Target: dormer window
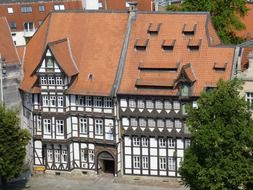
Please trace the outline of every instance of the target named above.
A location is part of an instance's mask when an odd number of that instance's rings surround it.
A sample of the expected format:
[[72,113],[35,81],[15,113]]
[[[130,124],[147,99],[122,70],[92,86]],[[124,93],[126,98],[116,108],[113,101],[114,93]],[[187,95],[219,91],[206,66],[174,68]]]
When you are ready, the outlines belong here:
[[182,84],[181,87],[181,96],[184,97],[188,97],[189,95],[190,90],[189,89],[189,85],[187,84]]
[[158,35],[160,29],[161,23],[150,23],[148,29],[148,31],[147,32],[151,35]]
[[225,72],[227,64],[228,63],[219,63],[215,62],[214,65],[213,69],[216,71]]
[[163,46],[161,46],[164,51],[173,51],[175,44],[176,40],[163,40],[162,45]]
[[136,50],[145,51],[147,47],[149,40],[147,39],[136,39],[135,46],[135,48]]
[[185,36],[193,36],[195,33],[197,26],[197,24],[184,24],[182,32]]
[[45,61],[46,61],[46,71],[49,72],[53,72],[54,70],[54,63],[52,58],[51,57],[47,57]]
[[188,45],[189,46],[187,46],[190,51],[198,51],[200,49],[201,43],[202,40],[200,39],[190,39]]

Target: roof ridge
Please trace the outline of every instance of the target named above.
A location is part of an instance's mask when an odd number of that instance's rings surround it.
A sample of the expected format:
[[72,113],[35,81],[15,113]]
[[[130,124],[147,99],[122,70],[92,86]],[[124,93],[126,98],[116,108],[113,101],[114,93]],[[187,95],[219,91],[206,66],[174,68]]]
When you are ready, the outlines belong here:
[[67,40],[68,51],[69,51],[72,62],[73,60],[74,66],[78,72],[79,74],[79,70],[77,66],[76,61],[75,61],[73,56],[71,47],[69,38],[66,38]]

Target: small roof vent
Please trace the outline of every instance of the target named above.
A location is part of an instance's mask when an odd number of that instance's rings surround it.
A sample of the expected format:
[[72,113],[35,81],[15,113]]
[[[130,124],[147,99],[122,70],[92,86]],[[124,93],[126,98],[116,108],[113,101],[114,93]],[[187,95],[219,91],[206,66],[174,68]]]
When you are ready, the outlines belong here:
[[93,74],[89,73],[88,76],[88,80],[93,80]]

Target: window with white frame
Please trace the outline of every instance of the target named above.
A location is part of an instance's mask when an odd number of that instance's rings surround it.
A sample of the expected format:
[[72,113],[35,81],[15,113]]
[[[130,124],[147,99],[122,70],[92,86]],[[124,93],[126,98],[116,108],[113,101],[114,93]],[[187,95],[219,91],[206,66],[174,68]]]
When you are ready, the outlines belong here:
[[83,106],[84,104],[84,96],[76,96],[76,104],[80,106]]
[[54,77],[48,77],[48,85],[55,85],[55,81]]
[[7,10],[8,14],[13,14],[14,12],[12,7],[8,7]]
[[55,107],[56,105],[56,96],[50,96],[50,107]]
[[24,13],[31,13],[32,11],[32,7],[30,6],[25,6],[21,7],[21,12]]
[[158,109],[163,109],[163,105],[162,101],[155,101],[155,108]]
[[148,169],[149,167],[148,160],[148,156],[142,156],[142,169]]
[[139,167],[140,169],[140,156],[133,156],[133,162],[134,168],[138,169]]
[[37,116],[37,131],[41,131],[41,116]]
[[108,97],[105,97],[104,100],[104,107],[107,108],[112,108],[112,98]]
[[60,150],[59,149],[55,149],[54,154],[55,158],[55,162],[58,163],[60,162]]
[[42,96],[42,106],[49,106],[49,103],[48,96]]
[[94,97],[94,105],[93,103],[94,107],[102,107],[102,97]]
[[67,163],[67,150],[62,150],[62,163]]
[[53,153],[52,149],[47,149],[47,160],[48,162],[52,162],[53,160]]
[[169,119],[167,119],[166,122],[166,127],[169,128],[173,128],[173,121]]
[[65,10],[65,8],[64,4],[58,4],[54,5],[54,10],[58,11],[63,10]]
[[140,146],[140,138],[136,137],[133,137],[133,146]]
[[168,141],[168,147],[171,148],[175,148],[175,139],[169,138]]
[[145,104],[143,100],[138,100],[137,103],[137,107],[141,109],[144,109],[145,108]]
[[175,158],[173,157],[168,157],[168,170],[170,170],[174,171],[175,169]]
[[146,125],[146,120],[142,118],[139,119],[139,124],[141,127],[145,127]]
[[148,139],[144,137],[142,139],[142,147],[147,147],[148,145]]
[[44,133],[47,134],[51,134],[51,120],[49,119],[43,119],[43,123]]
[[57,99],[57,103],[58,107],[63,107],[63,96],[58,96]]
[[166,163],[167,165],[166,161],[166,157],[160,157],[159,160],[159,166],[160,170],[166,170]]
[[45,12],[45,6],[43,5],[39,5],[39,11],[41,12]]
[[168,110],[171,110],[172,109],[172,105],[170,101],[165,101],[164,104],[164,108]]
[[163,128],[164,126],[164,121],[162,119],[158,119],[157,121],[157,125],[159,128]]
[[133,99],[129,99],[129,107],[132,108],[136,108],[136,101]]
[[86,118],[79,118],[79,127],[80,133],[88,134],[87,133],[87,129],[88,123]]
[[249,110],[253,111],[253,92],[247,92],[246,95],[246,99],[248,106]]
[[156,124],[154,119],[148,119],[148,126],[151,127],[155,127],[155,123]]
[[173,109],[176,110],[180,110],[180,102],[178,101],[174,101],[173,104]]
[[34,23],[32,22],[25,22],[24,24],[24,28],[25,32],[32,32],[34,29]]
[[138,124],[137,119],[135,118],[131,118],[130,121],[131,126],[137,126]]
[[62,120],[56,120],[56,133],[61,135],[64,134],[64,121]]
[[162,148],[166,147],[166,140],[162,138],[160,138],[159,141],[159,147]]
[[56,77],[56,85],[63,85],[63,81],[62,77]]
[[88,107],[92,107],[92,97],[90,96],[86,96],[85,99],[85,106]]
[[127,100],[125,99],[120,99],[120,106],[124,108],[127,107]]
[[88,158],[88,149],[86,148],[82,148],[81,151],[81,161],[83,162],[87,162]]
[[95,119],[95,134],[98,135],[103,135],[103,120],[101,119]]
[[90,150],[88,151],[89,157],[89,162],[94,162],[94,150]]
[[[54,70],[54,61],[52,57],[48,57],[45,59],[46,67],[46,72],[53,72]],[[55,80],[54,83],[55,85]]]
[[182,128],[182,122],[181,121],[177,119],[176,121],[175,119],[175,128],[180,129]]
[[185,149],[189,147],[191,143],[191,140],[189,139],[185,139]]
[[146,107],[149,109],[153,109],[154,108],[154,104],[152,100],[147,100],[146,103]]
[[40,84],[42,85],[46,85],[47,84],[47,80],[46,77],[40,77]]

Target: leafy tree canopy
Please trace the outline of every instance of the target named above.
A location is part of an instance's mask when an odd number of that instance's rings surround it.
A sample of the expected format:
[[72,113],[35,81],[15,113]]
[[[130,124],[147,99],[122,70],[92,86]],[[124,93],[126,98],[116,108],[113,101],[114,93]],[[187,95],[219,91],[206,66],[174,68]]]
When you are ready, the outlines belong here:
[[189,107],[188,110],[187,123],[192,135],[192,141],[190,147],[186,150],[184,160],[180,169],[180,173],[184,184],[195,190],[204,190],[208,189],[213,190],[236,190],[240,187],[252,187],[253,177],[253,121],[250,113],[247,108],[247,104],[244,99],[244,97],[240,97],[239,90],[241,86],[241,81],[235,79],[231,81],[219,81],[216,89],[203,93],[198,101],[198,108]]
[[19,124],[19,120],[17,112],[6,109],[1,103],[0,106],[0,176],[5,189],[6,182],[15,177],[19,175],[23,168],[24,160],[26,153],[26,145],[28,144],[30,137],[28,130],[20,128]]
[[217,32],[221,39],[224,44],[235,44],[242,43],[243,39],[235,35],[235,30],[240,30],[245,28],[245,25],[241,22],[240,18],[246,15],[248,10],[246,6],[246,0],[186,0],[179,6],[175,6],[175,5],[167,7],[167,10],[176,11],[174,10],[183,11],[206,11],[210,12],[215,29],[216,28]]

